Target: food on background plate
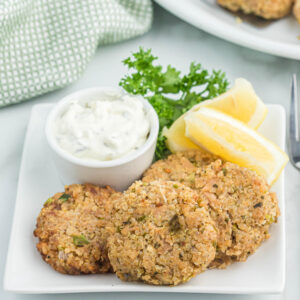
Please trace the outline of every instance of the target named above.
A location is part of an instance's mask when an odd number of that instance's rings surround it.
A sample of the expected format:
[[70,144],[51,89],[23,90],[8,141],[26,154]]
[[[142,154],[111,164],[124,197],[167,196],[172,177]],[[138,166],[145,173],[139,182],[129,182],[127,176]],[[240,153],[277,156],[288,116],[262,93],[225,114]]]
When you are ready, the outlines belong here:
[[[196,111],[203,106],[215,109],[231,116],[243,122],[256,130],[264,120],[267,114],[267,107],[256,94],[250,82],[242,78],[238,78],[235,82],[234,86],[226,92],[221,94],[213,99],[204,101],[192,107],[189,111]],[[200,147],[185,136],[185,122],[184,118],[187,113],[186,113],[180,117],[168,128],[163,128],[163,135],[167,138],[166,143],[171,152],[184,151],[190,149],[196,149]]]
[[188,113],[185,117],[186,129],[186,136],[195,143],[214,154],[219,156],[225,160],[232,162],[255,171],[266,178],[268,183],[272,185],[277,180],[288,161],[288,157],[280,148],[246,125],[230,116],[213,109],[203,107],[196,111]]
[[241,11],[246,14],[252,14],[261,17],[265,19],[278,19],[288,15],[291,11],[294,1],[295,0],[273,0],[269,1],[263,0],[217,0],[218,4],[230,10],[235,12],[237,11]]
[[106,241],[108,232],[105,230],[110,220],[109,206],[112,200],[118,193],[109,187],[103,188],[89,184],[80,185],[76,184],[65,187],[65,193],[57,193],[46,201],[37,219],[36,227],[34,234],[39,240],[36,246],[43,259],[57,271],[63,273],[74,274],[104,273],[109,271],[111,267],[107,255]]
[[295,3],[293,9],[293,13],[299,24],[300,22],[300,0],[295,0]]
[[187,281],[204,270],[215,257],[217,233],[214,224],[209,215],[206,203],[201,199],[197,193],[188,187],[178,182],[164,181],[155,181],[148,183],[137,180],[128,190],[124,192],[120,199],[113,202],[112,219],[116,233],[108,238],[109,258],[114,270],[119,278],[126,281],[140,281],[157,285],[175,285]]
[[59,146],[65,151],[79,158],[103,161],[111,160],[123,157],[140,148],[146,141],[150,131],[150,122],[148,118],[143,104],[137,96],[130,95],[120,91],[112,90],[94,99],[77,99],[72,101],[60,116],[57,117],[53,126],[54,134]]

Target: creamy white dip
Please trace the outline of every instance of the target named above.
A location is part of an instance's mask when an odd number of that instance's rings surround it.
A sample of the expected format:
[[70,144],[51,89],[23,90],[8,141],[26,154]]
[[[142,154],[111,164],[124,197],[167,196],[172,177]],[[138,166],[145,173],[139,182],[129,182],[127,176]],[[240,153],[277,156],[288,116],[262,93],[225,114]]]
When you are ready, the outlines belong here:
[[106,161],[120,158],[136,150],[143,145],[146,141],[150,131],[150,122],[142,102],[136,97],[120,92],[107,92],[99,98],[84,100],[76,100],[72,101],[64,112],[56,120],[54,126],[54,132],[56,140],[62,149],[76,157],[91,160]]

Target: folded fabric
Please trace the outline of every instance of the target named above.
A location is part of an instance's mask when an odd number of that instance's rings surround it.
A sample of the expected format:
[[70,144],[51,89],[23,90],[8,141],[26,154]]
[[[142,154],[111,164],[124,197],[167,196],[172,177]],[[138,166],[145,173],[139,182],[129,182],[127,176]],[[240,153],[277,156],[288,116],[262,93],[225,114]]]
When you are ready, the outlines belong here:
[[123,40],[142,34],[149,30],[152,20],[152,5],[151,0],[2,0],[0,4],[0,107],[20,102],[33,97],[62,87],[76,80],[83,72],[98,46]]

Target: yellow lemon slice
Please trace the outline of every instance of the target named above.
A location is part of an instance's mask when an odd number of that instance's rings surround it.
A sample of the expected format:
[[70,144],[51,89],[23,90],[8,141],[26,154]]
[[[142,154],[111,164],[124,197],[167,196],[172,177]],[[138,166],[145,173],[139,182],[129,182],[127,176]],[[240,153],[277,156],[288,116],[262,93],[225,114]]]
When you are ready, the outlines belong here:
[[241,166],[246,167],[255,171],[259,174],[265,176],[269,184],[273,184],[279,176],[282,170],[288,161],[288,157],[280,148],[248,126],[240,121],[235,119],[228,115],[213,109],[205,107],[201,107],[196,111],[187,113],[184,118],[186,125],[186,136],[196,144],[221,157],[228,161],[235,163]]
[[[256,94],[250,82],[244,79],[240,78],[235,81],[235,86],[225,93],[211,100],[208,100],[194,106],[190,111],[195,111],[204,106],[206,107],[213,108],[229,115],[245,123],[252,128],[258,128],[265,118],[267,114],[267,108],[263,102],[259,98]],[[184,136],[185,128],[184,116],[182,116],[176,120],[169,129],[165,128],[163,133],[167,139],[166,143],[171,152],[185,151],[186,150],[197,148],[197,146],[187,138]]]
[[267,107],[260,99],[256,94],[250,82],[242,78],[238,78],[240,79],[236,79],[234,87],[214,99],[206,101],[195,106],[195,110],[196,109],[202,106],[215,109],[222,112],[227,114],[246,124],[250,127],[256,129],[259,127],[264,120],[267,114]]
[[165,127],[163,130],[163,135],[167,138],[166,140],[166,144],[168,148],[172,153],[184,151],[192,149],[196,149],[200,147],[198,146],[185,136],[185,122],[184,118],[186,114],[185,114],[180,117],[173,123],[169,129]]

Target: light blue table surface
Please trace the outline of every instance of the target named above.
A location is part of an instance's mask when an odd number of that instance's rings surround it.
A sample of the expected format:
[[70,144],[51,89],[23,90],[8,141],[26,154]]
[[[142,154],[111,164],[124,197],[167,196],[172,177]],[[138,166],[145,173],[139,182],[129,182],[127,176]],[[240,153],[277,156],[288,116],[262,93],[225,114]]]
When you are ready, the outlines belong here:
[[191,61],[201,62],[205,68],[224,70],[231,81],[238,77],[244,77],[251,81],[260,97],[267,103],[281,103],[287,110],[289,103],[289,93],[291,74],[296,72],[300,77],[300,62],[272,56],[243,48],[214,37],[191,26],[170,14],[156,5],[153,29],[144,36],[121,43],[100,48],[96,54],[82,78],[72,85],[59,91],[51,93],[28,102],[0,110],[0,130],[1,134],[0,155],[0,227],[1,231],[0,252],[0,300],[13,300],[87,299],[105,299],[109,300],[120,299],[128,300],[147,299],[158,299],[173,300],[184,299],[188,300],[199,299],[239,299],[274,300],[285,299],[292,300],[300,298],[300,174],[289,164],[286,169],[287,243],[287,274],[286,289],[283,295],[258,295],[252,296],[228,295],[172,294],[125,293],[38,295],[24,295],[5,292],[2,286],[6,258],[16,194],[17,183],[24,138],[31,108],[36,103],[56,102],[64,96],[72,92],[83,88],[102,85],[107,86],[117,85],[119,80],[126,71],[120,62],[131,52],[137,50],[139,46],[150,47],[159,58],[162,64],[171,64],[186,72]]

